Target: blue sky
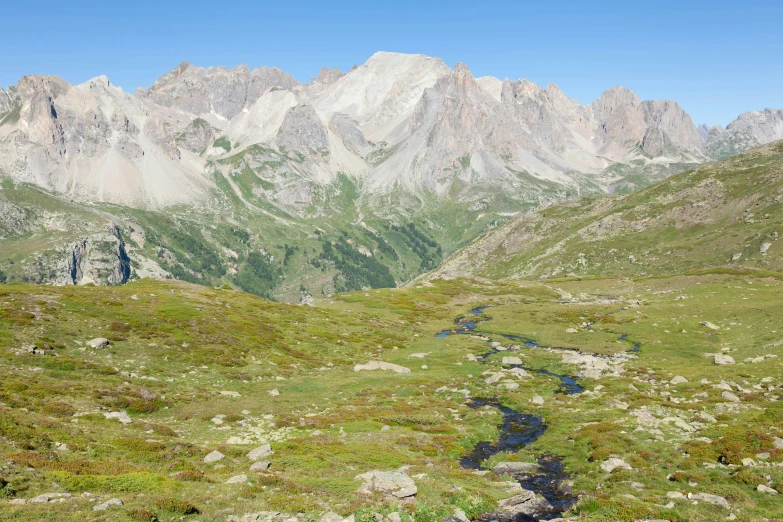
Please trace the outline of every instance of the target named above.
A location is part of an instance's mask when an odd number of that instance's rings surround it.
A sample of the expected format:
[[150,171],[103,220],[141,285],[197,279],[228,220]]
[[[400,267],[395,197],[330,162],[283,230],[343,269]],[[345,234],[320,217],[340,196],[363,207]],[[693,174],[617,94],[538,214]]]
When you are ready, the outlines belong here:
[[332,2],[301,0],[295,2],[195,1],[45,2],[30,0],[6,3],[0,10],[0,86],[12,85],[24,74],[53,74],[77,84],[102,73],[129,92],[149,84],[183,60],[201,66],[222,65],[278,66],[305,82],[323,66],[337,66],[344,70],[363,62],[377,50],[427,54],[443,58],[451,66],[461,60],[478,76],[526,78],[542,85],[557,83],[567,94],[587,104],[604,90],[618,84],[632,89],[643,99],[664,98],[678,101],[697,122],[727,124],[743,111],[783,107],[783,2],[702,0],[645,2],[593,1],[574,2],[546,1],[359,1]]

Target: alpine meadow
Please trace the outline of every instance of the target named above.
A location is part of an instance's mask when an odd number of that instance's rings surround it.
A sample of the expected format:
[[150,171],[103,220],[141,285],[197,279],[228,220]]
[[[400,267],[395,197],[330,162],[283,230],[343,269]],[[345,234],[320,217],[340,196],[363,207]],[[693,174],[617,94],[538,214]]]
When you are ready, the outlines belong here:
[[200,67],[184,62],[130,94],[102,75],[75,85],[57,76],[27,75],[0,91],[0,521],[282,522],[783,521],[783,118],[783,109],[747,110],[726,126],[697,124],[678,102],[662,99],[643,100],[627,87],[610,87],[586,105],[554,85],[474,75],[466,65],[421,54],[378,52],[348,70],[324,68],[306,84],[279,67]]

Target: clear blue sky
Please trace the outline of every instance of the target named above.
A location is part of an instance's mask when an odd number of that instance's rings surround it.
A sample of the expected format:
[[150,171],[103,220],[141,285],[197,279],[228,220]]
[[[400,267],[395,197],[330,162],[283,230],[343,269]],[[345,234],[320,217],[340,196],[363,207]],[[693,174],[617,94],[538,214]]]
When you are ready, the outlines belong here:
[[129,92],[150,83],[185,59],[198,66],[225,65],[278,66],[305,82],[323,66],[339,66],[344,71],[379,50],[426,54],[443,58],[450,66],[461,60],[478,76],[526,78],[540,84],[557,83],[568,95],[588,104],[604,90],[618,84],[632,89],[643,99],[664,98],[678,101],[697,122],[726,124],[743,111],[783,107],[783,1],[663,0],[655,2],[617,1],[498,1],[492,2],[451,0],[333,1],[249,2],[244,0],[99,2],[22,0],[4,3],[0,11],[0,86],[15,84],[23,74],[52,74],[77,84],[102,73]]

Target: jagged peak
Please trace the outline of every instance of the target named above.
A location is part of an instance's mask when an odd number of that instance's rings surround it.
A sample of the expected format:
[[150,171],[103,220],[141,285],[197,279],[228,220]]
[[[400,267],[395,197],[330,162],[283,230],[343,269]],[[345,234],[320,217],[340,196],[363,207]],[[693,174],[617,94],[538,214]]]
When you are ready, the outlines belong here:
[[96,86],[107,88],[105,87],[111,87],[118,88],[111,84],[109,78],[105,75],[101,75],[90,79],[83,83],[78,85],[79,88],[93,88]]
[[149,90],[153,91],[159,89],[180,76],[185,72],[193,66],[188,61],[183,61],[173,69],[167,73],[161,76],[151,85]]

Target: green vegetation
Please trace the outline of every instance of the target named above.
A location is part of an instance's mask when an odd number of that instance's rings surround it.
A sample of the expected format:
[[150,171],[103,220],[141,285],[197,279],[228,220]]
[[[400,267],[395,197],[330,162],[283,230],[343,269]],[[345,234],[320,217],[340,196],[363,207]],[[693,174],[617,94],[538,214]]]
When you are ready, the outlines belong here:
[[232,149],[230,141],[225,137],[220,137],[213,142],[213,147],[217,147],[222,148],[227,152],[230,152]]
[[[108,517],[136,520],[216,519],[271,510],[317,518],[327,510],[361,518],[400,510],[405,520],[438,520],[458,507],[472,517],[497,509],[497,501],[512,496],[495,474],[478,475],[460,467],[459,460],[476,442],[495,439],[500,418],[495,409],[472,410],[460,390],[469,389],[471,396],[497,397],[506,406],[543,416],[549,429],[522,452],[496,455],[487,464],[559,454],[581,499],[568,514],[578,520],[716,520],[733,511],[740,521],[783,517],[775,496],[757,490],[758,485],[783,488],[783,452],[774,445],[783,431],[779,318],[783,275],[726,272],[674,277],[566,280],[543,284],[461,279],[423,283],[407,289],[377,289],[337,295],[312,307],[275,303],[229,288],[217,289],[173,281],[140,281],[119,287],[41,287],[12,284],[0,287],[0,446],[0,496],[26,500],[43,493],[66,492],[74,496],[60,503],[15,505],[0,499],[0,518],[8,520],[84,520],[95,506],[82,493],[120,498],[126,505],[106,511]],[[505,341],[501,334],[517,334],[562,350],[527,349],[490,356],[483,364],[470,357],[488,352],[487,342],[467,334],[439,339],[433,336],[477,305],[489,305],[479,328],[489,337]],[[405,465],[419,490],[413,504],[359,494],[356,475],[373,469],[392,470]],[[575,376],[586,369],[568,357],[575,353],[617,355],[597,378],[578,379],[588,392],[570,397],[558,392],[559,380],[531,371],[536,368]],[[508,372],[501,359],[507,354],[521,357],[531,376],[491,383],[486,372]],[[269,470],[251,473],[245,453],[268,440],[274,452]],[[377,359],[411,368],[411,374],[353,371],[354,364]],[[667,498],[667,492],[720,494],[731,508]],[[606,473],[599,466],[612,455],[624,460],[635,470]],[[720,367],[702,354],[717,352],[732,356],[737,364]],[[99,335],[111,339],[108,347],[96,351],[83,343]],[[103,413],[126,411],[132,422],[125,425]],[[346,237],[331,246],[336,257],[351,246]],[[739,402],[726,401],[721,383],[729,383]],[[217,449],[226,459],[207,464],[203,457]],[[229,478],[247,474],[247,483],[226,484]],[[24,350],[26,343],[40,347],[41,355]],[[635,342],[642,344],[638,354],[626,354]],[[542,406],[530,405],[535,394],[544,398]],[[765,465],[742,466],[747,457]],[[685,376],[687,382],[670,384],[675,375]],[[700,325],[706,320],[720,327],[717,331]]]

